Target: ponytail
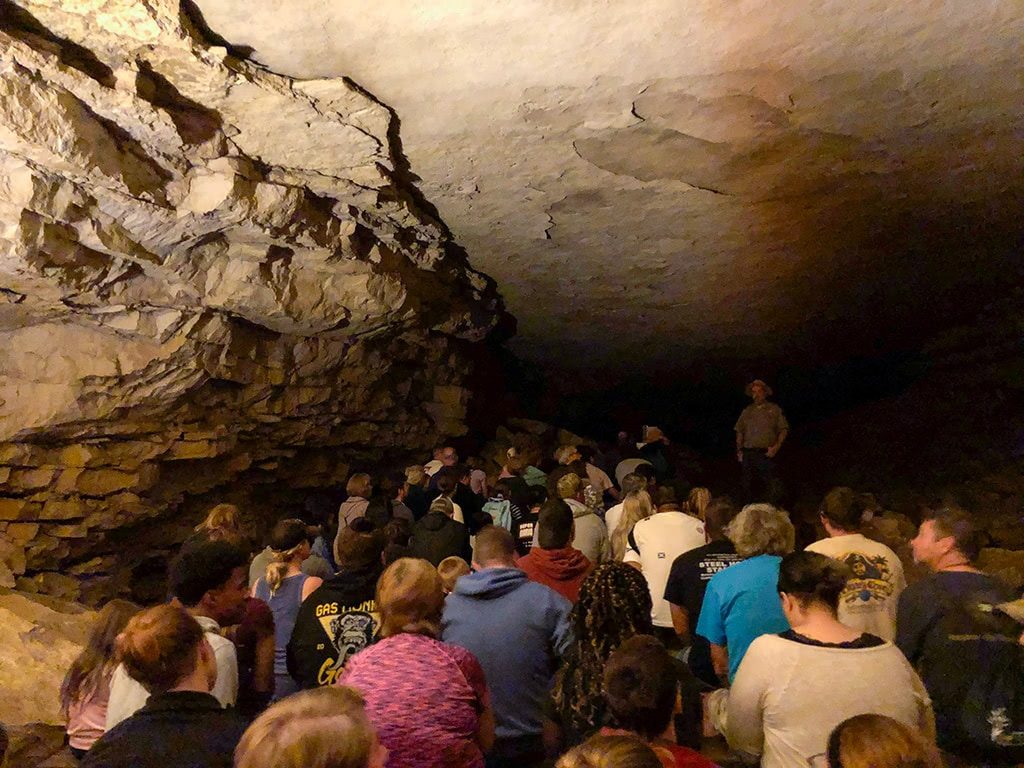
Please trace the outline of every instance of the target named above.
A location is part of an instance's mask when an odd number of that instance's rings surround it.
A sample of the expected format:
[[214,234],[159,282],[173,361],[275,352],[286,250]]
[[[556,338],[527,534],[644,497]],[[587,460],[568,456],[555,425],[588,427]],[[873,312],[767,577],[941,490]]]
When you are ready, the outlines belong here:
[[278,590],[285,577],[290,563],[299,553],[304,543],[308,541],[309,532],[305,524],[300,519],[287,519],[279,522],[273,530],[268,543],[272,553],[272,559],[266,569],[264,577],[272,595]]
[[272,550],[272,559],[267,568],[264,577],[272,595],[278,590],[285,577],[290,562],[298,553],[302,545],[300,544],[285,551]]

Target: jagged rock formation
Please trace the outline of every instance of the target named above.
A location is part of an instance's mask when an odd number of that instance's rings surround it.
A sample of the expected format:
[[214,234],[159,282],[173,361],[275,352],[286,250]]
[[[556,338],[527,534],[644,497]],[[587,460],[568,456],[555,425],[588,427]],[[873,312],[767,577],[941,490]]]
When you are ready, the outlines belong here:
[[342,79],[296,81],[255,67],[204,41],[176,0],[17,0],[0,0],[0,299],[0,584],[76,597],[114,591],[129,578],[141,520],[175,520],[211,491],[221,496],[248,488],[248,501],[271,506],[280,490],[337,483],[356,459],[398,457],[464,429],[466,394],[461,385],[471,366],[471,345],[486,335],[502,311],[492,284],[465,263],[405,180],[390,111]]

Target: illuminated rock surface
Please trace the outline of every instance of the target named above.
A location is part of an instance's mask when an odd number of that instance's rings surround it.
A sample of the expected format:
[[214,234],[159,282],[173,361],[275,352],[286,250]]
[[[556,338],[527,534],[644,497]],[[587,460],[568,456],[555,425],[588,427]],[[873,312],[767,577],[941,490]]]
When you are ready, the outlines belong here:
[[81,583],[98,594],[124,583],[138,548],[171,542],[142,541],[131,526],[203,503],[203,493],[240,494],[267,507],[279,490],[343,482],[352,461],[423,451],[441,435],[462,433],[472,344],[486,336],[502,311],[491,281],[470,268],[397,172],[390,111],[342,79],[297,82],[265,71],[207,44],[173,2],[26,2],[0,5],[0,440],[0,584],[76,598]]

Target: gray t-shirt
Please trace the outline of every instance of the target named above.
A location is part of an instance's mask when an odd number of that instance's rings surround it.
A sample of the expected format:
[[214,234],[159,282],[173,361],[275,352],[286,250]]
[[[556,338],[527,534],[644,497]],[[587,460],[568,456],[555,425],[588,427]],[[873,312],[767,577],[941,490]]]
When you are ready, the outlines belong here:
[[777,404],[769,402],[758,404],[752,404],[743,410],[734,428],[743,437],[742,448],[767,449],[776,443],[780,434],[784,431],[788,431],[789,425],[781,409]]

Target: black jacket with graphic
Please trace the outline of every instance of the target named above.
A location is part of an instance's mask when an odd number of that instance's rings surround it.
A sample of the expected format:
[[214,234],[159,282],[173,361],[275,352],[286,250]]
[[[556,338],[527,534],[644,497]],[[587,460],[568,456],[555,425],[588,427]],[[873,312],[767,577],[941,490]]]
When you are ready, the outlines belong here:
[[369,568],[354,570],[342,570],[324,583],[301,603],[287,651],[288,672],[304,689],[330,685],[336,681],[348,658],[377,640],[380,621],[375,599],[376,584],[382,569],[376,565]]

